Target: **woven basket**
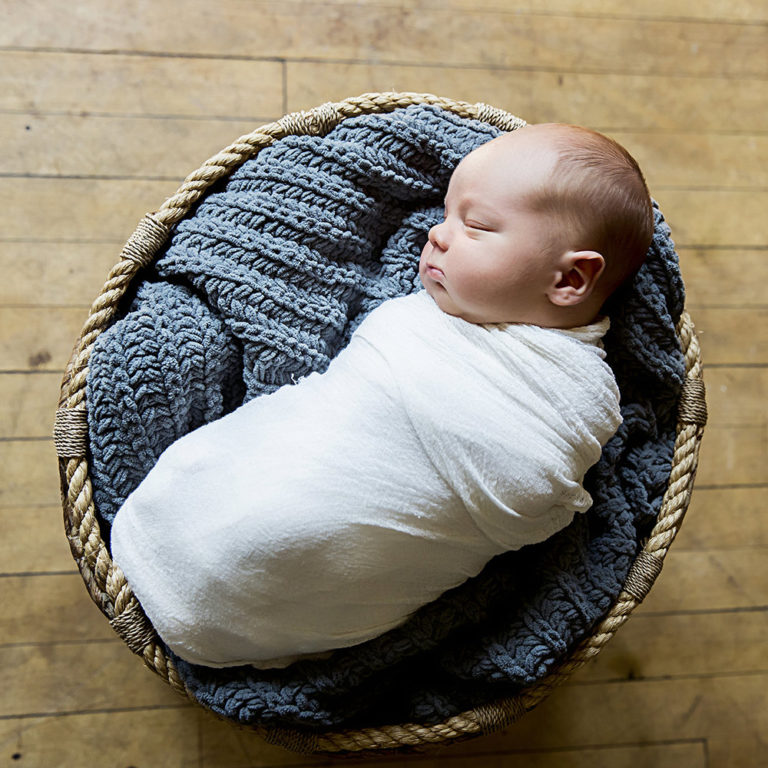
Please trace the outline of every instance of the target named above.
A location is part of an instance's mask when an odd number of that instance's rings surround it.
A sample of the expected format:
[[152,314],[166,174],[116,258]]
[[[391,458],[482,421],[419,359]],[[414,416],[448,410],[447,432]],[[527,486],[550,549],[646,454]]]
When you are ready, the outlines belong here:
[[[138,271],[153,261],[168,239],[172,228],[191,211],[210,187],[267,146],[290,134],[324,135],[347,118],[363,114],[388,112],[415,104],[430,104],[462,117],[480,120],[506,131],[520,126],[520,119],[485,104],[469,104],[427,94],[372,93],[288,115],[241,138],[195,170],[157,212],[145,215],[128,241],[89,313],[64,375],[54,431],[59,466],[66,533],[74,556],[90,595],[131,650],[181,694],[188,695],[173,664],[118,567],[113,562],[102,536],[93,502],[87,455],[88,427],[85,394],[89,359],[95,340],[113,321],[120,301]],[[580,666],[596,655],[628,618],[653,585],[668,550],[677,533],[690,500],[706,413],[699,347],[690,317],[684,311],[676,329],[685,361],[686,378],[679,403],[675,445],[670,476],[656,524],[632,566],[620,594],[602,623],[549,676],[512,697],[456,715],[438,724],[424,725],[416,723],[388,724],[357,730],[342,730],[319,733],[287,728],[255,728],[267,741],[303,753],[332,753],[381,754],[383,750],[411,750],[460,740],[501,730],[533,708]]]

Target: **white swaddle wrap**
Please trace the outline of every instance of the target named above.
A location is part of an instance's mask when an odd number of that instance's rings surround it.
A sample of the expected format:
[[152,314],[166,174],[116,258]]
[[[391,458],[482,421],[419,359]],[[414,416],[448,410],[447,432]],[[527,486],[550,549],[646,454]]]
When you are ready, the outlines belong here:
[[361,643],[402,623],[411,612],[478,573],[494,555],[548,538],[592,504],[580,481],[620,423],[618,391],[600,345],[608,320],[567,332],[527,325],[477,326],[443,313],[425,291],[386,302],[369,315],[326,371],[249,402],[222,419],[198,429],[171,445],[117,514],[111,535],[112,552],[162,639],[183,659],[211,666],[281,666],[300,656]]

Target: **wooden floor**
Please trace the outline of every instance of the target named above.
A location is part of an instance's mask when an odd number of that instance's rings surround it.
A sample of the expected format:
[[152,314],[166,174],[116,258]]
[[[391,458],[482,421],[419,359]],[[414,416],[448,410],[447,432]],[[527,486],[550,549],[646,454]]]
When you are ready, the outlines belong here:
[[627,767],[745,768],[768,765],[768,525],[765,519],[768,369],[768,93],[768,4],[763,0],[548,0],[323,0],[127,0],[121,3],[0,0],[0,607],[0,766],[218,768],[323,764],[273,747],[187,704],[131,656],[87,597],[63,536],[55,455],[50,435],[61,373],[90,304],[122,244],[142,214],[158,207],[186,174],[236,137],[289,111],[373,90],[424,91],[498,105],[532,122],[556,120],[586,124],[620,139],[637,157],[673,229],[704,356],[710,415],[693,503],[652,595],[601,655],[515,728],[424,757],[396,760],[420,766]]

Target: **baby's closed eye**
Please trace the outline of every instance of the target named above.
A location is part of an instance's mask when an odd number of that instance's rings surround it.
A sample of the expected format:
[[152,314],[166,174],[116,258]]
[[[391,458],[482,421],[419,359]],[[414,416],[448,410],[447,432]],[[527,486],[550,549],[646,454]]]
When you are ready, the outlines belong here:
[[468,219],[464,221],[464,225],[467,229],[471,230],[484,232],[488,232],[492,231],[492,227],[487,223],[477,220],[472,219]]

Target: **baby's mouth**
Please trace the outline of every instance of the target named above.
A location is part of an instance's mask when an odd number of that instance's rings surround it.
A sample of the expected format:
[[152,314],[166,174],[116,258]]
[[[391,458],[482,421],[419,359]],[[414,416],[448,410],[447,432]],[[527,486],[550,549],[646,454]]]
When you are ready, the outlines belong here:
[[443,270],[433,264],[427,263],[426,268],[426,274],[433,279],[438,281],[445,278]]

